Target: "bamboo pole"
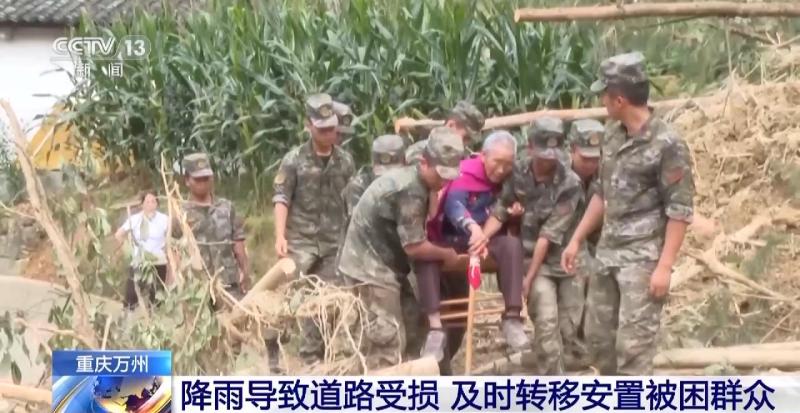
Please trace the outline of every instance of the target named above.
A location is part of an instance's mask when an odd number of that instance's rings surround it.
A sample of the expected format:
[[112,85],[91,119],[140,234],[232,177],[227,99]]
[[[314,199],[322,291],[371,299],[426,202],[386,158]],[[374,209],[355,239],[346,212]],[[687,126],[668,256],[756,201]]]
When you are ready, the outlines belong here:
[[557,22],[611,20],[647,17],[800,17],[800,3],[794,2],[772,3],[746,3],[719,1],[705,1],[703,2],[646,3],[620,5],[542,8],[524,8],[516,10],[514,16],[515,22]]
[[[546,116],[551,116],[559,118],[566,121],[589,118],[601,120],[607,118],[607,113],[606,108],[596,108],[570,109],[548,109],[509,115],[487,118],[484,125],[483,130],[504,129],[518,127],[530,124],[534,120]],[[705,97],[673,99],[655,102],[651,104],[655,109],[669,109],[682,106],[692,101],[700,107],[718,100],[712,96]],[[412,120],[404,119],[401,125],[395,127],[400,133],[405,129],[427,125],[434,121],[427,119]]]
[[471,284],[470,287],[468,301],[467,321],[466,332],[466,338],[467,340],[465,352],[465,375],[470,375],[472,370],[473,346],[474,321],[475,313],[475,289]]

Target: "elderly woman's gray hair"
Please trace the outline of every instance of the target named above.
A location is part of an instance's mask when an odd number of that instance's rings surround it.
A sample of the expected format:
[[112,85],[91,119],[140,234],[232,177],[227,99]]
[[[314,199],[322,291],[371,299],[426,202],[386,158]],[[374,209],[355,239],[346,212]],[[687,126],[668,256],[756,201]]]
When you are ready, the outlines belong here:
[[487,153],[499,146],[503,146],[512,149],[512,153],[516,153],[517,149],[517,141],[511,133],[505,130],[499,130],[491,133],[484,141],[482,147],[482,152]]

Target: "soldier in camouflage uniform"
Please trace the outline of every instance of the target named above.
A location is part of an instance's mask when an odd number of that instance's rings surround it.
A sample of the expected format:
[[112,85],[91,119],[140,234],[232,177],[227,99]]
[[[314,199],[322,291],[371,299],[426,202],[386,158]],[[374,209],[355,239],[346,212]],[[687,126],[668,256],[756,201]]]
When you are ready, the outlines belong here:
[[[189,199],[183,205],[187,222],[197,243],[205,268],[209,274],[218,276],[227,291],[237,299],[241,299],[249,284],[248,271],[248,262],[245,246],[245,237],[243,219],[237,215],[231,201],[213,195],[213,172],[207,155],[203,153],[196,153],[185,156],[182,166],[185,176],[185,181],[190,193]],[[176,235],[180,235],[180,226],[174,226]]]
[[[332,98],[326,94],[317,94],[309,97],[306,102],[307,121],[305,125],[311,136],[308,142],[291,150],[282,160],[273,184],[274,194],[276,252],[279,257],[289,257],[293,259],[300,274],[314,274],[326,282],[337,282],[335,274],[335,263],[339,242],[346,220],[346,208],[342,195],[348,181],[354,173],[355,165],[352,156],[337,145],[339,120],[334,110]],[[309,361],[320,358],[324,350],[322,339],[312,320],[302,321],[304,342],[299,352]]]
[[[446,121],[442,122],[445,126],[451,129],[462,138],[465,148],[464,157],[471,156],[470,146],[480,144],[482,135],[481,132],[485,122],[484,116],[475,106],[468,102],[464,101],[460,101],[450,112]],[[406,131],[402,135],[406,141],[406,159],[409,164],[416,162],[421,155],[425,146],[424,141],[427,137],[430,130],[428,127],[417,127]],[[395,129],[404,129],[402,124],[406,122],[408,118],[398,120],[398,127]]]
[[[600,122],[590,119],[574,120],[567,137],[570,151],[568,157],[571,168],[581,182],[580,199],[571,219],[571,223],[560,244],[550,246],[547,257],[542,265],[541,274],[551,278],[557,285],[557,295],[545,294],[542,298],[546,301],[553,298],[555,302],[537,304],[534,309],[549,315],[550,321],[557,319],[560,341],[558,345],[561,355],[562,363],[557,362],[558,353],[548,355],[541,370],[545,374],[560,374],[564,372],[560,369],[572,370],[585,368],[587,354],[582,332],[586,290],[586,281],[599,266],[594,262],[594,247],[599,236],[599,230],[590,237],[590,242],[581,249],[577,276],[568,275],[560,266],[561,253],[571,238],[575,228],[582,218],[592,194],[591,185],[596,176],[600,155],[600,149],[604,128]],[[556,348],[555,342],[541,346]],[[550,337],[558,336],[549,332]],[[537,327],[537,336],[541,330]],[[538,287],[535,280],[534,288]]]
[[354,114],[349,106],[341,102],[335,101],[333,103],[333,110],[337,115],[339,122],[337,129],[339,133],[339,137],[337,141],[337,145],[341,145],[344,137],[351,137],[354,133],[354,128],[353,124],[354,118]]
[[517,201],[524,207],[521,226],[521,237],[527,260],[527,273],[523,282],[522,297],[527,297],[529,317],[533,320],[536,334],[533,346],[538,374],[563,374],[562,339],[559,323],[569,325],[569,340],[573,340],[580,322],[580,312],[579,303],[583,301],[582,283],[562,273],[553,271],[553,264],[559,265],[559,249],[569,229],[582,195],[579,179],[572,170],[560,161],[565,139],[563,123],[559,118],[544,117],[533,121],[528,136],[528,154],[521,157],[515,165],[512,176],[506,181],[501,194],[493,210],[493,218],[487,222],[486,235],[492,234],[500,228],[500,223],[508,220],[510,207]]
[[[347,206],[348,220],[351,215],[361,196],[370,184],[379,176],[392,169],[405,166],[404,147],[404,140],[399,135],[383,135],[373,140],[371,157],[372,161],[370,166],[363,167],[351,180],[348,184],[343,195]],[[407,354],[416,354],[416,349],[421,338],[419,330],[412,327],[418,323],[422,315],[419,309],[413,283],[413,278],[405,277],[401,279],[401,295],[404,323],[406,327],[406,336],[408,343]]]
[[368,309],[364,339],[366,358],[371,368],[392,365],[400,361],[405,348],[405,331],[402,313],[401,294],[401,279],[407,276],[410,270],[409,262],[413,259],[439,260],[452,265],[460,258],[452,248],[441,248],[426,240],[425,225],[429,193],[441,189],[448,181],[458,176],[463,147],[461,139],[448,128],[441,127],[432,130],[422,161],[417,165],[394,169],[377,178],[366,190],[353,211],[339,260],[338,271],[348,285],[352,285]]
[[592,85],[592,90],[602,94],[602,100],[612,121],[606,128],[596,190],[584,216],[562,257],[562,266],[569,272],[575,271],[575,263],[581,243],[602,224],[602,230],[596,256],[605,269],[591,278],[587,298],[586,337],[596,364],[603,375],[651,375],[664,298],[668,293],[672,268],[693,214],[694,185],[690,155],[687,145],[669,124],[653,115],[647,105],[649,85],[641,52],[612,56],[600,65],[600,79]]
[[371,155],[372,164],[361,168],[358,172],[350,181],[346,187],[343,194],[346,204],[348,217],[351,215],[354,208],[363,193],[374,179],[391,169],[405,165],[404,148],[404,141],[399,135],[381,135],[373,141]]

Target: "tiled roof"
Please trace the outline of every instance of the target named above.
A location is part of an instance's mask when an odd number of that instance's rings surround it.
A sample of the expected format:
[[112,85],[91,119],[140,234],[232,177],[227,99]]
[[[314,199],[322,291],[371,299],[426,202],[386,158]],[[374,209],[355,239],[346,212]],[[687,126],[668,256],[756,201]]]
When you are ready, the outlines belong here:
[[[143,5],[147,8],[151,9],[160,7],[161,1],[154,0],[10,0],[0,0],[0,23],[59,25],[70,25],[75,24],[83,13],[88,14],[94,21],[101,22],[108,21],[131,10],[137,5]],[[182,8],[192,5],[193,0],[173,0],[169,2]]]

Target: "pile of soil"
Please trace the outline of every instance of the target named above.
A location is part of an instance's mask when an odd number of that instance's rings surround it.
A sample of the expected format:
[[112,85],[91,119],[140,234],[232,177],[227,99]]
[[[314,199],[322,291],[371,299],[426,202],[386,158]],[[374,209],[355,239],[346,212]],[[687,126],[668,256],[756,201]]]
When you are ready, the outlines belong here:
[[[728,87],[717,94],[714,102],[705,106],[679,110],[670,115],[691,149],[695,164],[696,212],[702,215],[689,234],[674,278],[673,296],[667,309],[665,347],[677,346],[684,337],[704,345],[727,345],[740,343],[797,339],[800,331],[800,313],[791,313],[791,302],[800,298],[800,281],[795,273],[800,260],[800,235],[797,212],[800,204],[800,82],[771,83],[757,86],[744,86],[731,81]],[[698,256],[713,247],[716,256],[725,267],[746,277],[761,288],[731,282],[731,275],[719,275],[720,269],[710,271]],[[756,229],[755,233],[744,235],[746,227]]]
[[[793,302],[800,300],[800,280],[796,270],[800,264],[800,162],[800,82],[773,83],[755,86],[732,83],[701,108],[692,102],[662,114],[672,121],[691,149],[695,168],[695,221],[691,226],[674,274],[671,295],[663,319],[660,348],[720,346],[737,344],[796,340],[800,339],[800,311],[794,311]],[[483,327],[475,331],[475,366],[501,359],[507,354],[500,329]],[[716,238],[716,256],[723,265],[763,288],[758,290],[710,270],[706,264],[695,258],[711,248]],[[737,232],[747,226],[758,229],[748,239],[740,240]],[[463,346],[462,353],[456,356],[457,371],[463,371]],[[751,225],[757,219],[765,225]]]

